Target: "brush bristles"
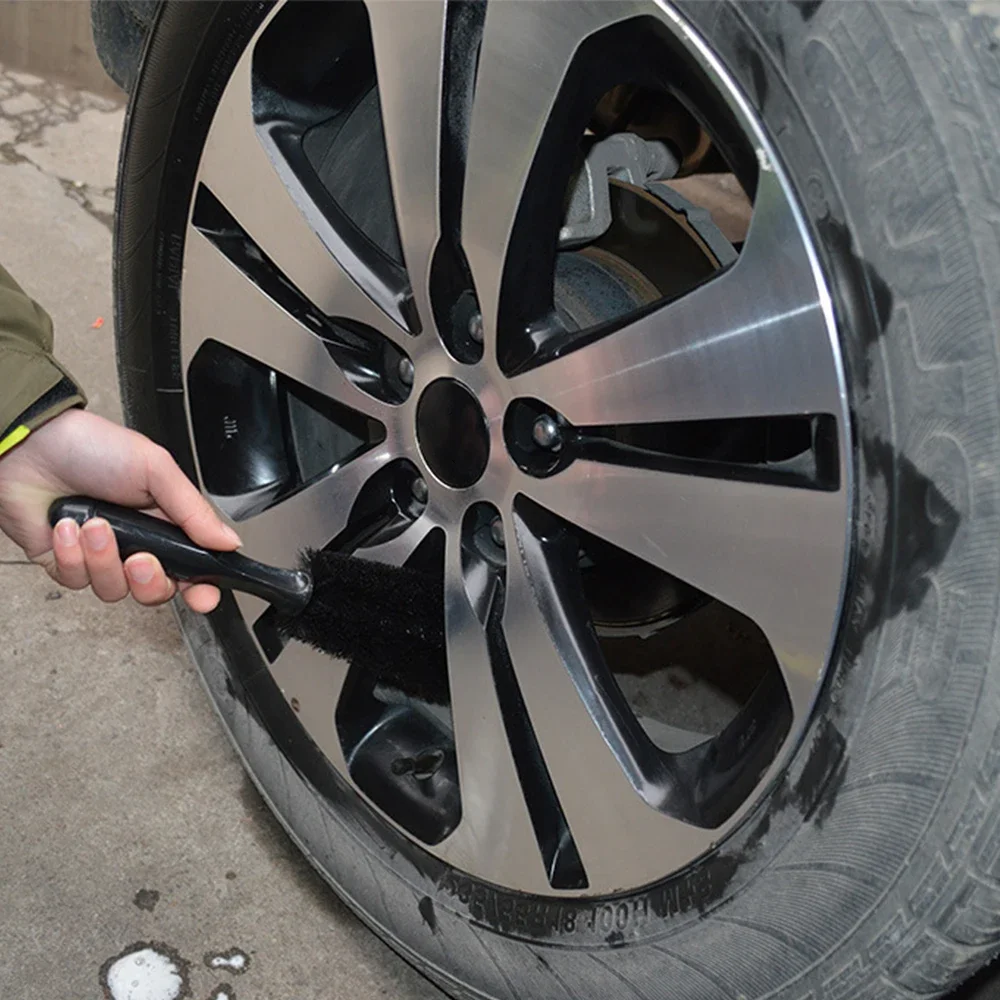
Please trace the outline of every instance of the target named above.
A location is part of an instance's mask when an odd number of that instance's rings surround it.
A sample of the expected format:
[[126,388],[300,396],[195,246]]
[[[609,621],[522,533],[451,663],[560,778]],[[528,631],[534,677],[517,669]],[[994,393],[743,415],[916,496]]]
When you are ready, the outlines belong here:
[[334,552],[315,551],[306,553],[303,561],[313,580],[313,595],[307,607],[297,616],[278,618],[278,631],[287,638],[295,638],[327,654],[344,659],[377,682],[429,703],[442,704],[449,700],[445,646],[443,593],[440,579],[429,573],[405,567],[393,567]]

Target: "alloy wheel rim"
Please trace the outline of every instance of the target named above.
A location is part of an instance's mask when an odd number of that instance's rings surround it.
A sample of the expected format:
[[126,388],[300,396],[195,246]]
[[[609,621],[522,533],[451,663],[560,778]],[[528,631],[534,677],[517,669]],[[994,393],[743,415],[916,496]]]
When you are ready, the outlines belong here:
[[[463,324],[474,332],[470,353],[441,332],[430,279],[449,217],[439,179],[449,13],[445,3],[371,4],[368,10],[396,219],[405,267],[400,273],[376,273],[305,184],[278,120],[254,107],[254,47],[283,8],[271,12],[243,54],[221,98],[200,163],[196,192],[208,191],[309,309],[263,285],[191,211],[181,293],[181,363],[187,374],[205,343],[223,344],[381,427],[366,449],[277,501],[237,520],[248,554],[288,566],[304,548],[324,546],[345,532],[363,489],[388,468],[405,466],[416,505],[403,529],[357,551],[366,558],[401,565],[436,533],[442,534],[454,766],[460,795],[460,818],[442,839],[422,845],[462,871],[507,888],[542,894],[607,894],[650,883],[696,860],[741,820],[787,761],[809,719],[830,655],[840,613],[850,532],[851,463],[847,397],[831,302],[815,249],[776,151],[739,88],[701,39],[667,4],[490,4],[483,21],[457,226],[477,302]],[[753,219],[737,262],[707,283],[586,343],[511,371],[498,357],[499,321],[512,235],[537,148],[574,60],[585,41],[638,17],[664,28],[716,89],[756,154],[759,166]],[[653,752],[599,669],[593,636],[562,589],[565,561],[554,524],[565,522],[603,538],[729,604],[761,627],[776,657],[792,714],[787,730],[737,806],[718,822],[691,789],[688,762]],[[817,488],[602,462],[580,453],[551,475],[525,471],[512,454],[510,415],[526,403],[541,404],[569,429],[821,413],[835,422],[836,485]],[[359,785],[336,720],[349,668],[301,645],[270,649],[255,632],[273,675],[308,733],[338,771],[398,826],[399,818]],[[440,454],[430,455],[427,405],[442,386],[452,387],[481,426],[481,471],[464,476]],[[369,362],[330,351],[321,320],[342,319],[386,346],[383,384],[373,395]],[[249,627],[261,621],[265,605],[242,594],[237,600]],[[486,524],[494,548],[471,541]],[[697,781],[716,780],[701,762]],[[204,481],[206,454],[194,447]]]

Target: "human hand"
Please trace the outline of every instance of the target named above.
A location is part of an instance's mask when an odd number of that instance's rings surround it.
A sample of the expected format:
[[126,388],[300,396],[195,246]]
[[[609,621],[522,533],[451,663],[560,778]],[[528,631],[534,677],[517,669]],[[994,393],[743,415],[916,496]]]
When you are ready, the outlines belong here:
[[[48,421],[0,459],[0,529],[24,550],[29,559],[44,567],[54,580],[75,590],[91,586],[98,598],[113,603],[130,593],[140,604],[157,605],[169,600],[177,589],[153,554],[136,553],[122,564],[114,534],[106,521],[93,518],[81,528],[68,518],[51,528],[48,521],[48,506],[58,497],[80,494],[161,515],[181,527],[196,544],[225,552],[239,547],[239,535],[223,522],[165,449],[138,433],[93,414],[73,408]],[[185,600],[194,611],[209,612],[219,603],[219,589],[205,584],[180,584]]]

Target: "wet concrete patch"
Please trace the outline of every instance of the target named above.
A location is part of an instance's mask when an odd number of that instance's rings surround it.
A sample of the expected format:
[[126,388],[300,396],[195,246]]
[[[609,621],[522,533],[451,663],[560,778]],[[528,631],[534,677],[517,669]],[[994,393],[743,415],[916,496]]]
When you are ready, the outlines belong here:
[[160,891],[143,888],[138,891],[133,899],[133,904],[138,908],[147,912],[152,912],[155,908],[160,898]]

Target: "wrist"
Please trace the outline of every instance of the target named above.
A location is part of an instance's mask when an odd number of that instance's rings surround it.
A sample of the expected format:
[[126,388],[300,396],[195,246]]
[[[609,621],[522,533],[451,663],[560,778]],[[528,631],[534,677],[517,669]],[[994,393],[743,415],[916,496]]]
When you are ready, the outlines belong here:
[[85,406],[85,399],[81,391],[68,377],[64,376],[61,380],[44,393],[21,413],[14,421],[0,432],[0,459],[27,438],[30,433],[63,413],[70,408]]

